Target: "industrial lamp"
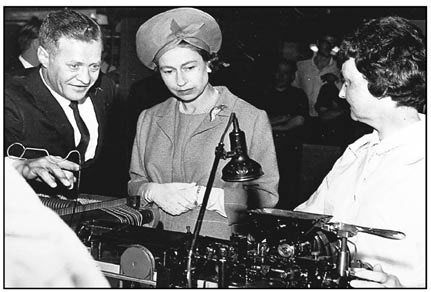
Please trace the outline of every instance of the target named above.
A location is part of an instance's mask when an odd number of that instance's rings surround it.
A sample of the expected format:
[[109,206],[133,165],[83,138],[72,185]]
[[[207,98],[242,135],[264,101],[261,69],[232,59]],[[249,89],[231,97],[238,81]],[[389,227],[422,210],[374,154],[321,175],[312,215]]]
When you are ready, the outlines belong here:
[[242,182],[256,179],[263,175],[262,167],[255,161],[249,158],[247,154],[247,150],[244,132],[240,130],[237,119],[234,112],[231,116],[233,127],[233,131],[229,134],[231,146],[231,152],[226,153],[226,157],[232,157],[231,161],[223,168],[222,173],[222,179],[228,182]]
[[[227,126],[216,149],[215,157],[202,202],[193,234],[193,236],[189,251],[187,265],[187,282],[188,288],[193,288],[192,285],[191,264],[193,255],[197,240],[199,235],[212,187],[214,182],[215,176],[220,159],[232,158],[230,162],[222,169],[222,179],[229,182],[244,182],[259,178],[263,173],[261,166],[255,161],[248,157],[245,136],[244,132],[240,130],[235,113],[232,113]],[[233,131],[229,134],[231,147],[231,151],[227,153],[224,149],[224,145],[223,141],[226,133],[232,123],[233,123]]]

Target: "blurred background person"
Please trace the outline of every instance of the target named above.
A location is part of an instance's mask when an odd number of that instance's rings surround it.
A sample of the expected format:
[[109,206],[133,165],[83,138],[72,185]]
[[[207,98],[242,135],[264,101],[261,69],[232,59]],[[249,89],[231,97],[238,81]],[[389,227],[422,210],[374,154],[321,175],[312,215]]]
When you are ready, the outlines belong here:
[[308,116],[308,100],[303,90],[299,88],[292,86],[292,83],[295,78],[297,67],[295,62],[284,59],[280,59],[277,63],[273,82],[270,89],[265,92],[261,102],[262,106],[266,111],[269,116],[273,131],[286,134],[289,133],[297,133],[297,136],[301,136],[302,129]]
[[280,58],[275,63],[271,80],[269,85],[263,90],[263,94],[256,101],[256,105],[260,108],[264,109],[268,113],[272,128],[276,150],[278,166],[280,175],[279,192],[279,200],[277,208],[287,209],[291,209],[296,206],[295,202],[295,193],[298,187],[297,177],[298,173],[297,165],[299,157],[298,152],[300,146],[306,138],[307,132],[305,128],[306,122],[308,118],[308,100],[303,90],[291,85],[295,78],[296,68],[296,61]]
[[38,37],[39,31],[42,21],[36,17],[32,17],[28,22],[19,29],[18,34],[18,44],[20,52],[18,58],[14,58],[8,65],[8,66],[5,70],[6,73],[12,73],[21,71],[28,68],[37,67],[40,63],[37,55],[37,51],[39,46],[39,41]]
[[340,77],[340,71],[336,61],[332,55],[332,50],[335,45],[335,38],[328,35],[323,35],[317,42],[317,52],[314,52],[313,56],[309,59],[297,62],[298,69],[296,73],[296,77],[292,85],[303,89],[307,96],[309,107],[309,116],[310,116],[308,129],[309,129],[312,141],[319,138],[319,133],[318,129],[319,125],[318,114],[315,107],[320,89],[324,83],[321,77],[328,74],[333,74],[338,88],[341,86]]

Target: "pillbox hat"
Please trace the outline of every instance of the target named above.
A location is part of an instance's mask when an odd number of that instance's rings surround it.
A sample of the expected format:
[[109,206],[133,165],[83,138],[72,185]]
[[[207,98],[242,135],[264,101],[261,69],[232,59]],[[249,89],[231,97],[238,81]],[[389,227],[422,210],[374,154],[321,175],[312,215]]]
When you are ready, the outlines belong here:
[[151,18],[141,25],[136,34],[136,47],[138,57],[143,64],[151,69],[155,69],[157,59],[167,51],[173,48],[182,41],[186,42],[201,49],[205,50],[211,54],[218,52],[221,46],[222,37],[220,27],[212,16],[200,10],[193,8],[176,8],[159,14]]

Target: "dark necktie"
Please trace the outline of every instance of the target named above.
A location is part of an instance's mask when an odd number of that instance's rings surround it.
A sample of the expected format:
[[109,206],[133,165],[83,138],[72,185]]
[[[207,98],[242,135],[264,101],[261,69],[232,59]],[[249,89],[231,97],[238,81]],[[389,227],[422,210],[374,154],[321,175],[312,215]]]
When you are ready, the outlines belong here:
[[89,143],[90,137],[89,131],[82,118],[79,113],[78,104],[76,101],[71,101],[70,105],[69,105],[73,112],[76,123],[81,135],[81,139],[77,147],[77,149],[79,152],[81,156],[81,162],[83,163],[85,160],[85,153]]

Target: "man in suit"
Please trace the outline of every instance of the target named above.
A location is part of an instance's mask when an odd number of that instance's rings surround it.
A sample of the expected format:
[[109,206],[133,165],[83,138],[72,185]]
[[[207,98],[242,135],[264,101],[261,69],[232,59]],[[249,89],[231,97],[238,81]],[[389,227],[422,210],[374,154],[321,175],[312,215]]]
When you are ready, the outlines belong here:
[[[4,141],[5,151],[8,147],[11,156],[23,156],[24,160],[15,160],[14,166],[28,179],[32,179],[31,185],[38,193],[62,192],[67,190],[50,189],[54,187],[62,187],[71,188],[76,180],[70,173],[81,167],[81,192],[97,192],[97,188],[103,183],[103,173],[98,165],[102,150],[108,110],[114,95],[114,87],[112,82],[104,76],[99,75],[103,46],[101,29],[95,21],[81,13],[66,9],[51,13],[44,19],[39,32],[39,45],[37,53],[41,66],[10,77],[5,80],[5,130]],[[63,161],[67,156],[74,157],[81,166]],[[43,149],[47,151],[34,151],[27,148]],[[59,167],[52,168],[52,162]]]
[[16,73],[28,68],[32,68],[38,66],[40,63],[37,55],[37,51],[39,46],[39,41],[38,37],[39,31],[42,21],[36,17],[32,17],[28,22],[19,29],[18,34],[18,44],[20,52],[20,55],[12,60],[11,61],[5,71],[12,74]]

